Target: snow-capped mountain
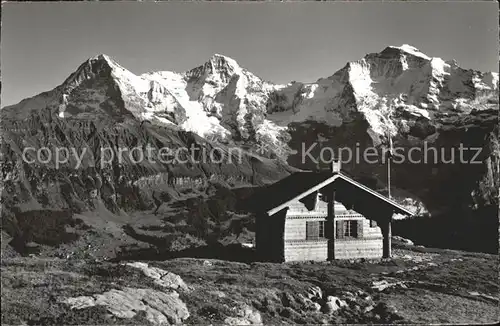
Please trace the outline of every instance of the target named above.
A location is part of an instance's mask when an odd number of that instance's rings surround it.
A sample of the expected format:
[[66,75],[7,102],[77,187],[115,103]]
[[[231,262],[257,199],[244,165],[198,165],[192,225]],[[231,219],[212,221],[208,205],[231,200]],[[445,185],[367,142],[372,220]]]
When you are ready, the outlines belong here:
[[455,62],[446,62],[439,58],[431,58],[412,46],[404,45],[400,47],[388,47],[381,52],[369,54],[359,60],[347,63],[344,67],[328,78],[323,78],[312,84],[291,84],[276,91],[271,97],[277,99],[268,107],[269,119],[281,125],[308,120],[324,122],[329,125],[340,126],[344,122],[350,121],[355,113],[362,113],[370,125],[374,137],[385,134],[384,127],[388,121],[387,115],[393,112],[380,111],[380,102],[391,103],[393,108],[407,112],[411,115],[430,119],[437,113],[455,112],[463,110],[470,111],[469,103],[484,97],[494,97],[498,92],[498,73],[484,73],[460,68]]
[[[389,133],[397,146],[421,146],[425,141],[450,148],[467,139],[475,139],[469,143],[488,147],[483,156],[485,170],[475,171],[474,183],[470,179],[464,191],[470,196],[472,192],[492,199],[496,194],[477,183],[489,184],[499,174],[495,152],[488,139],[497,127],[498,101],[498,74],[463,69],[456,62],[430,57],[409,44],[398,47],[390,46],[378,53],[369,54],[358,60],[347,63],[342,69],[313,83],[292,82],[286,85],[275,84],[263,80],[238,64],[235,60],[216,53],[204,64],[185,72],[161,71],[135,75],[106,55],[99,55],[86,61],[57,88],[3,108],[0,112],[4,125],[18,126],[20,121],[30,121],[42,111],[60,124],[87,124],[93,121],[117,123],[124,125],[147,121],[160,128],[167,127],[183,132],[189,132],[227,144],[236,144],[269,157],[287,159],[289,164],[302,168],[312,168],[311,162],[301,162],[298,153],[302,144],[320,143],[337,147],[360,144],[361,148],[386,145]],[[423,169],[424,176],[409,180],[408,172],[417,169],[413,166],[394,167],[394,185],[410,192],[424,201],[435,199],[435,193],[428,189],[439,167],[430,166]],[[344,166],[347,170],[356,175],[370,175],[384,181],[384,166],[362,164]],[[479,130],[472,138],[468,133]],[[461,136],[450,135],[450,129]]]
[[173,124],[202,136],[214,135],[219,138],[257,142],[269,142],[279,147],[287,144],[286,129],[290,123],[311,120],[337,126],[352,119],[353,113],[362,113],[369,123],[374,140],[385,133],[388,112],[381,112],[378,105],[382,100],[414,116],[432,118],[435,113],[456,112],[471,109],[470,103],[498,92],[498,74],[481,72],[460,68],[456,62],[430,57],[409,45],[398,47],[387,47],[382,52],[369,54],[359,60],[347,63],[344,67],[327,78],[321,78],[317,82],[308,84],[294,82],[287,85],[277,85],[265,81],[240,66],[235,60],[216,53],[203,65],[182,73],[164,71],[148,73],[138,76],[125,69],[106,55],[99,55],[86,61],[61,85],[53,90],[22,101],[18,104],[4,108],[4,113],[10,112],[18,118],[26,117],[30,111],[48,107],[57,112],[59,118],[98,118],[102,115],[118,116],[122,118],[130,117],[162,124]]

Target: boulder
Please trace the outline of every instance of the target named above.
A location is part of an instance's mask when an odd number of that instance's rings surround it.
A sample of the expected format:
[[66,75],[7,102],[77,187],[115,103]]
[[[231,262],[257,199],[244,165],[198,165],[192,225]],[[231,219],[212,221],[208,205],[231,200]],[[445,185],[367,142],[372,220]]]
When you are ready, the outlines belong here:
[[247,320],[243,318],[239,317],[228,317],[224,320],[224,324],[227,325],[232,325],[236,326],[243,325],[251,325],[251,323]]
[[319,311],[321,310],[321,306],[319,303],[315,302],[301,294],[298,294],[297,297],[297,301],[301,304],[303,309],[306,310]]
[[125,288],[121,290],[115,289],[99,294],[93,295],[93,297],[83,296],[72,298],[68,298],[62,302],[71,306],[71,309],[81,309],[94,306],[105,306],[110,313],[119,318],[123,318],[128,319],[133,317],[140,311],[145,311],[147,320],[156,325],[163,324],[179,324],[189,317],[189,312],[184,302],[179,298],[179,294],[175,291],[169,292],[156,291],[151,289]]
[[126,289],[122,290],[113,289],[102,294],[95,295],[95,305],[106,306],[107,310],[115,316],[121,318],[125,318],[129,319],[135,316],[138,311],[145,311],[147,306],[141,301],[142,297],[139,293],[132,293],[130,289]]
[[146,263],[140,262],[135,262],[131,263],[127,263],[126,265],[139,269],[147,276],[153,279],[155,283],[163,287],[178,290],[188,291],[189,289],[186,284],[179,275],[169,272],[159,268],[150,266]]
[[317,312],[321,311],[321,307],[322,308],[320,304],[316,302],[313,303],[314,307],[314,311],[319,311]]
[[323,296],[323,294],[321,288],[318,286],[313,286],[309,287],[306,293],[306,297],[309,299],[314,300],[318,300],[322,298]]
[[392,236],[392,240],[401,242],[408,245],[414,245],[413,241],[410,240],[399,236]]
[[224,320],[224,324],[231,325],[258,325],[262,324],[262,320],[261,316],[259,312],[253,310],[250,306],[246,305],[242,305],[236,309],[236,317],[228,317]]
[[157,319],[162,319],[162,316],[165,316],[169,323],[174,324],[179,324],[190,316],[187,307],[183,301],[179,297],[178,293],[174,291],[169,293],[162,292],[150,290],[143,290],[142,296],[143,294],[142,300],[145,304],[147,308],[146,312],[150,311],[155,314]]
[[366,306],[363,311],[363,313],[367,313],[371,312],[374,308],[374,306],[372,305],[368,305],[370,306]]
[[87,296],[80,296],[78,297],[68,298],[65,300],[63,300],[63,303],[70,305],[70,309],[81,309],[89,307],[95,306],[95,300],[93,297]]
[[350,292],[344,292],[343,295],[343,297],[347,303],[352,304],[353,304],[357,301],[357,297],[354,293]]
[[210,291],[209,293],[220,298],[222,298],[226,297],[226,294],[223,292],[219,290],[213,290],[215,291]]
[[372,284],[372,289],[375,289],[379,291],[382,291],[388,288],[392,288],[397,287],[406,289],[408,287],[404,281],[398,281],[391,283],[386,280],[383,280],[379,281],[373,281]]
[[348,306],[346,302],[337,297],[333,296],[328,296],[326,302],[325,301],[324,312],[327,313],[331,313],[336,311],[344,307]]
[[168,272],[162,276],[160,280],[155,280],[156,283],[164,287],[180,290],[186,291],[190,290],[186,284],[179,275],[172,273]]
[[356,293],[358,296],[362,296],[366,294],[366,292],[362,290],[357,290]]

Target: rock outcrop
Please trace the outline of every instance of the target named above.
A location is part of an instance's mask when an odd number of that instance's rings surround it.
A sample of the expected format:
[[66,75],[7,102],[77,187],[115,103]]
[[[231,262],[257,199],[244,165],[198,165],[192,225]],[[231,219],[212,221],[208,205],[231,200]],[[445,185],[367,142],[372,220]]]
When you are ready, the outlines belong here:
[[63,302],[69,305],[71,309],[82,309],[95,306],[105,306],[110,313],[119,318],[129,319],[133,317],[140,311],[146,312],[146,319],[154,325],[165,325],[180,324],[189,317],[189,312],[184,302],[180,300],[177,292],[163,292],[150,289],[129,288],[125,288],[120,290],[114,289],[100,294],[96,294],[92,296],[83,296],[65,299]]

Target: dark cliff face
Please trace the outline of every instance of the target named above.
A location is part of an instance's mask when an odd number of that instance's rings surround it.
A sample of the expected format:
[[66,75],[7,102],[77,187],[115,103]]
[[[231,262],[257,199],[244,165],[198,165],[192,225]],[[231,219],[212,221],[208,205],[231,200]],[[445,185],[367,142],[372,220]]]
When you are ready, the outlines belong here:
[[[429,212],[441,214],[448,211],[498,205],[498,194],[500,174],[498,165],[499,161],[498,110],[480,111],[466,116],[458,115],[444,119],[416,119],[411,122],[407,132],[402,132],[393,137],[394,147],[399,156],[394,156],[391,168],[391,179],[392,193],[397,199],[402,201],[406,198],[415,200],[414,207],[419,208],[419,200]],[[304,169],[313,169],[317,167],[315,160],[320,160],[322,150],[324,159],[330,159],[330,148],[342,155],[342,169],[356,177],[372,179],[380,191],[387,192],[387,164],[383,160],[385,147],[374,143],[367,131],[370,125],[360,115],[356,120],[338,127],[334,127],[312,121],[305,123],[297,123],[292,126],[290,147],[297,152],[288,158],[289,164]],[[368,160],[362,156],[366,148],[375,148],[376,154]],[[342,147],[351,150],[351,159],[347,151],[341,151]],[[460,153],[460,146],[464,147],[462,157]]]
[[[242,150],[211,142],[192,133],[173,128],[159,126],[131,119],[121,123],[112,118],[92,120],[72,119],[60,119],[48,109],[31,113],[28,119],[20,121],[2,120],[2,152],[3,156],[2,173],[3,182],[2,203],[6,213],[13,209],[62,209],[77,212],[94,209],[97,202],[103,202],[106,208],[115,212],[121,210],[142,210],[154,207],[153,193],[174,193],[183,189],[203,189],[208,187],[210,182],[218,182],[230,187],[240,185],[261,184],[277,180],[289,174],[291,170],[286,164],[252,155]],[[56,149],[69,150],[68,162],[64,158],[67,152],[61,152],[60,164],[56,165]],[[50,154],[44,149],[40,152],[43,147],[51,150]],[[23,157],[24,149],[29,149]],[[165,155],[160,156],[160,148]]]

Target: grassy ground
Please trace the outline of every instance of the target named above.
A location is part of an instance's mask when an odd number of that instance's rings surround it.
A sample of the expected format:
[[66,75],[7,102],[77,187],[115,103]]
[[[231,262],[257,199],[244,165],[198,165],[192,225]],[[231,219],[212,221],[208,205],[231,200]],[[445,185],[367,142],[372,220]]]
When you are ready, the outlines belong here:
[[[245,304],[260,313],[265,324],[295,323],[306,324],[353,323],[492,323],[498,320],[498,257],[493,255],[411,247],[394,248],[394,258],[390,260],[366,261],[337,261],[330,263],[290,263],[282,264],[260,263],[244,263],[209,259],[180,258],[163,261],[150,261],[150,265],[178,274],[192,288],[191,292],[181,294],[181,299],[186,303],[191,316],[186,320],[186,324],[220,324],[228,317],[235,316],[234,308]],[[69,310],[60,300],[64,298],[100,293],[115,288],[131,287],[159,289],[157,285],[139,271],[116,262],[75,259],[39,258],[18,257],[2,259],[2,324],[148,324],[143,315],[137,314],[134,318],[126,320],[111,316],[104,307],[95,307],[78,310]],[[305,307],[303,298],[312,286],[320,287],[324,298],[330,295],[345,299],[350,305],[330,314]],[[405,285],[390,287],[382,291],[372,288],[373,282],[382,280]]]

